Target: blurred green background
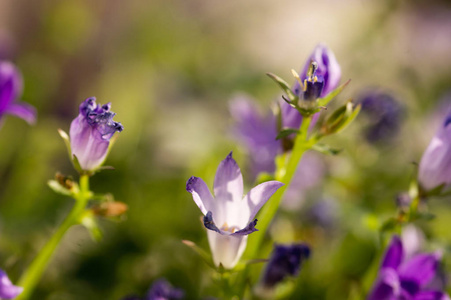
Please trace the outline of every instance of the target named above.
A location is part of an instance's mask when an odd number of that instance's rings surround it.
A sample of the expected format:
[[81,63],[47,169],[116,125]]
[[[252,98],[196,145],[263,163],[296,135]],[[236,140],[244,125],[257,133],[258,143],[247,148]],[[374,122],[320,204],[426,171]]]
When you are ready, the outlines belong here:
[[[209,268],[195,253],[181,243],[182,238],[193,241],[209,251],[204,228],[199,221],[200,212],[185,189],[185,182],[192,175],[202,177],[211,187],[217,164],[232,150],[245,173],[246,155],[229,132],[232,124],[228,109],[229,101],[237,93],[248,93],[265,107],[280,96],[277,86],[265,76],[265,72],[272,72],[290,80],[290,68],[299,69],[317,43],[324,42],[333,50],[342,68],[343,80],[352,79],[351,84],[336,102],[354,98],[370,87],[377,87],[394,95],[404,108],[401,130],[394,140],[373,144],[366,142],[362,133],[367,121],[363,115],[343,133],[327,142],[343,151],[339,156],[323,158],[328,173],[317,187],[308,191],[297,209],[282,209],[274,221],[264,253],[269,253],[272,242],[306,241],[313,246],[313,256],[296,281],[292,299],[359,299],[371,284],[381,251],[377,231],[381,223],[395,212],[395,196],[406,190],[415,173],[415,165],[437,128],[440,103],[451,101],[451,7],[448,1],[380,1],[358,0],[281,1],[261,0],[238,1],[166,0],[142,1],[99,0],[55,1],[0,0],[0,59],[11,60],[22,70],[25,86],[22,99],[38,108],[38,122],[32,128],[20,119],[7,117],[0,131],[0,265],[15,282],[70,209],[74,201],[55,194],[45,184],[58,171],[76,177],[57,129],[68,130],[82,100],[95,95],[100,103],[111,102],[116,118],[125,126],[106,163],[116,168],[95,175],[91,181],[92,190],[99,193],[112,192],[117,200],[127,203],[130,209],[122,222],[100,221],[105,238],[96,244],[83,227],[72,228],[65,237],[32,299],[118,299],[129,294],[143,295],[153,281],[162,277],[186,291],[188,300],[218,295]],[[419,224],[429,241],[425,249],[443,249],[447,260],[451,239],[448,220],[451,215],[449,199],[433,199],[431,210],[438,218],[427,224]],[[322,226],[308,220],[308,206],[323,198],[330,198],[335,206],[332,227]]]

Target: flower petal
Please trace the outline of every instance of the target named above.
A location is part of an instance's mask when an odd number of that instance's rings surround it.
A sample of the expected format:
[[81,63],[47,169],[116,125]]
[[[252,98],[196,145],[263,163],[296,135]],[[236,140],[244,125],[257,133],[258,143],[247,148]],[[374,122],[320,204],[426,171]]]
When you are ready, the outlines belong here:
[[387,269],[382,269],[376,282],[370,294],[366,300],[391,300],[398,299],[397,296],[401,294],[400,288],[400,284],[398,276],[395,270],[391,268],[385,268]]
[[417,293],[414,298],[414,300],[448,300],[450,299],[448,295],[447,294],[440,291],[423,291],[418,293]]
[[18,296],[23,290],[23,289],[24,288],[13,285],[12,283],[3,270],[0,270],[0,299],[12,299]]
[[203,214],[206,216],[208,211],[212,211],[214,207],[214,200],[212,195],[205,182],[200,178],[192,176],[193,177],[189,178],[186,184],[186,190],[191,193],[195,202]]
[[216,174],[214,182],[214,191],[215,197],[217,201],[223,203],[229,201],[241,201],[243,194],[243,180],[241,172],[239,167],[236,162],[232,156],[232,151],[219,165]]
[[5,109],[4,113],[16,116],[23,119],[24,120],[30,124],[34,124],[36,121],[36,117],[37,113],[35,108],[32,106],[26,103],[22,102],[13,102]]
[[249,192],[245,197],[242,202],[242,208],[240,214],[240,222],[245,222],[245,224],[241,224],[241,226],[244,226],[252,220],[253,220],[256,215],[260,209],[277,190],[285,184],[278,181],[268,181],[258,185],[249,191]]
[[246,235],[242,236],[222,235],[208,229],[207,234],[209,243],[215,265],[218,266],[222,265],[225,269],[232,269],[237,263],[241,257],[246,247],[248,237]]
[[393,236],[391,243],[389,247],[386,252],[385,256],[382,263],[382,268],[391,268],[395,270],[397,270],[403,259],[404,255],[403,246],[401,241],[399,237],[397,236]]
[[19,97],[22,91],[22,78],[20,73],[17,69],[12,63],[5,61],[0,61],[0,114],[4,112],[4,111],[15,99]]
[[399,274],[402,279],[405,279],[415,281],[420,285],[427,284],[435,276],[439,263],[440,257],[436,254],[418,254],[411,259],[407,262],[402,265],[399,269]]

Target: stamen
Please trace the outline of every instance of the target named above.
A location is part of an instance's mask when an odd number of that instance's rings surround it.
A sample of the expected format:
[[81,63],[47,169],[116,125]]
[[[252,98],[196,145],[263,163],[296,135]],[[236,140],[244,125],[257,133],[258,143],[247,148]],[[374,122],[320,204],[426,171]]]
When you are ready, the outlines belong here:
[[304,84],[303,84],[301,79],[298,73],[293,69],[291,69],[291,71],[294,77],[298,82],[299,83],[302,90],[304,90]]
[[309,81],[312,81],[318,68],[318,63],[312,60],[309,67],[307,74],[307,77]]

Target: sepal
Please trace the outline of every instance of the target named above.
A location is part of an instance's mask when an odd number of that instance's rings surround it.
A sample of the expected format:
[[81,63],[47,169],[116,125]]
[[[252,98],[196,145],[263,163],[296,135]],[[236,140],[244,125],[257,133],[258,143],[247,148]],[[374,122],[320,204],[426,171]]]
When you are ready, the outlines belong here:
[[357,116],[361,109],[361,105],[354,106],[351,100],[344,105],[340,107],[336,110],[326,119],[321,128],[319,133],[319,137],[337,133],[345,129]]
[[92,210],[87,210],[81,217],[80,223],[88,230],[92,239],[97,242],[101,241],[103,237],[102,231],[100,229],[97,223],[97,221],[94,214]]
[[318,98],[318,106],[325,106],[343,91],[351,81],[351,79],[350,79],[338,87],[334,90],[327,94],[328,95],[322,98]]
[[217,268],[213,262],[212,256],[194,243],[194,242],[187,240],[182,240],[182,243],[189,247],[190,248],[202,258],[207,265],[216,270]]

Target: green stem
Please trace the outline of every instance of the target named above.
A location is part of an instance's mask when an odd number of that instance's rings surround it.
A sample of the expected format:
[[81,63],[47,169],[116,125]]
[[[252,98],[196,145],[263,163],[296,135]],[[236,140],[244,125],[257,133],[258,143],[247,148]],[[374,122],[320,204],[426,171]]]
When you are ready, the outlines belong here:
[[19,280],[18,285],[24,288],[24,291],[15,300],[24,300],[29,299],[39,281],[49,262],[52,256],[64,235],[71,226],[78,223],[85,209],[90,196],[89,183],[89,175],[81,175],[80,180],[80,191],[75,197],[76,202],[68,216],[61,225],[37,256],[32,263]]
[[[259,230],[258,234],[250,235],[249,238],[249,243],[244,256],[248,259],[255,259],[260,249],[267,230],[278,209],[283,198],[284,193],[290,184],[303,154],[315,144],[316,140],[315,138],[308,139],[308,131],[311,121],[311,117],[304,117],[300,128],[300,132],[296,137],[293,149],[287,164],[284,167],[285,171],[276,170],[276,174],[280,174],[275,178],[285,184],[283,185],[263,207],[259,215],[258,230]],[[245,292],[245,286],[249,269],[248,265],[240,278],[241,285],[239,286],[241,295]]]

